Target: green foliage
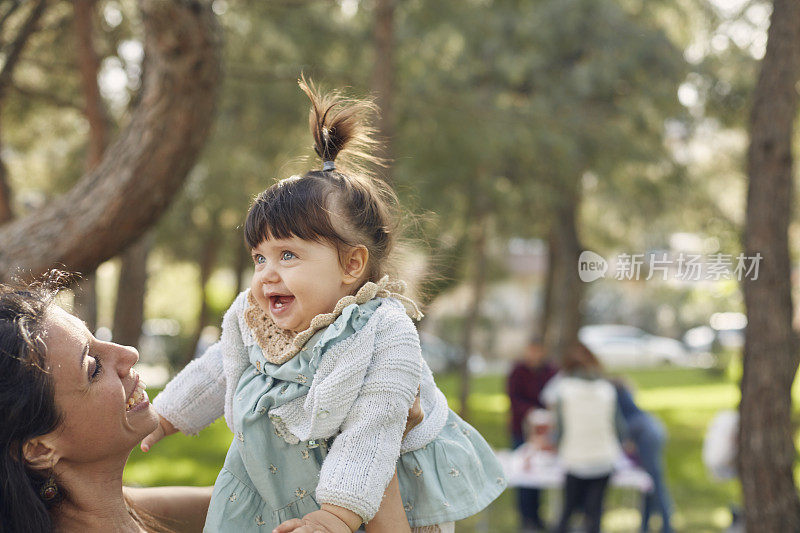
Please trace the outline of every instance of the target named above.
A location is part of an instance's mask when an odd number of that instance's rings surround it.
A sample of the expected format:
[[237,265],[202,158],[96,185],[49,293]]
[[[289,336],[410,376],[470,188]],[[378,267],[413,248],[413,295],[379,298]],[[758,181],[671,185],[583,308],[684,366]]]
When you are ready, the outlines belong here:
[[[470,257],[470,227],[479,213],[488,210],[494,238],[544,236],[554,219],[554,208],[583,189],[582,177],[590,172],[597,183],[591,202],[601,211],[624,212],[625,223],[615,225],[612,231],[629,226],[630,217],[651,218],[653,213],[669,209],[672,192],[681,190],[682,175],[665,143],[665,121],[684,119],[685,111],[677,102],[677,87],[688,71],[684,59],[654,18],[631,14],[614,1],[555,0],[531,2],[502,1],[473,3],[465,10],[461,3],[410,3],[404,6],[399,49],[399,92],[406,97],[398,103],[399,123],[396,152],[409,155],[399,158],[394,175],[399,187],[416,191],[415,208],[437,214],[430,225],[423,226],[435,249],[453,250],[453,243],[462,243],[464,257]],[[587,234],[608,233],[609,229],[587,217],[583,222]],[[467,272],[461,268],[448,271],[457,280]],[[619,239],[619,232],[606,240]]]
[[[613,243],[633,241],[645,232],[629,222],[641,219],[654,228],[653,212],[669,221],[687,194],[684,176],[665,145],[665,121],[691,122],[675,96],[689,69],[680,51],[695,33],[676,30],[674,21],[684,22],[699,11],[708,16],[707,26],[718,22],[698,3],[688,0],[678,6],[663,1],[645,5],[633,0],[507,0],[448,2],[403,2],[396,5],[395,96],[394,183],[405,209],[421,216],[410,235],[435,251],[431,266],[439,274],[426,285],[430,297],[459,282],[469,271],[472,243],[470,228],[478,211],[487,212],[493,238],[545,236],[555,207],[569,193],[583,190],[587,200],[581,230],[588,242]],[[350,87],[353,94],[367,95],[375,56],[372,44],[373,4],[366,2],[344,5],[326,2],[247,2],[233,0],[214,4],[224,29],[225,76],[214,132],[180,199],[158,226],[157,250],[170,262],[199,262],[209,242],[216,245],[216,268],[233,268],[242,250],[241,226],[250,198],[278,179],[320,164],[311,156],[306,99],[294,82],[302,71],[327,87]],[[15,153],[56,152],[37,165],[29,159],[12,168],[15,189],[25,174],[48,175],[38,187],[50,194],[65,188],[81,173],[84,136],[69,135],[81,122],[77,69],[57,59],[55,52],[72,51],[70,3],[56,2],[19,72],[19,80],[78,103],[74,110],[60,109],[33,98],[11,97],[2,127]],[[135,2],[108,0],[97,3],[96,40],[104,64],[120,64],[130,78],[128,90],[135,93],[139,72],[120,46],[141,39]],[[107,102],[122,123],[127,117],[114,100]]]

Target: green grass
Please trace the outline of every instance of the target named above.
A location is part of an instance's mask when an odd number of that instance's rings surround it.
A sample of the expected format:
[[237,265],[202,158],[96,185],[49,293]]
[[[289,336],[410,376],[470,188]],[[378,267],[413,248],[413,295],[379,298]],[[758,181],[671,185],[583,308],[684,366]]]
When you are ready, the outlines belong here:
[[[675,504],[674,524],[677,530],[695,533],[720,531],[730,522],[729,505],[740,500],[738,483],[732,481],[721,483],[709,478],[701,459],[702,440],[708,424],[718,410],[736,407],[739,397],[736,368],[726,374],[697,369],[661,368],[626,372],[624,376],[634,387],[639,405],[655,414],[666,424],[669,435],[665,456],[668,482]],[[136,449],[132,454],[125,472],[125,481],[132,484],[151,485],[210,485],[214,482],[232,437],[223,421],[219,420],[196,437],[176,435],[161,441],[147,455]],[[508,424],[508,399],[504,392],[504,376],[481,376],[473,378],[469,406],[471,412],[470,421],[495,448],[509,447]],[[458,524],[458,533],[482,532],[509,533],[518,531],[514,492],[508,490],[485,511]],[[608,494],[603,526],[605,532],[620,532],[636,531],[638,526],[638,497],[629,490],[612,489]],[[458,411],[458,377],[454,375],[437,376],[437,383],[447,396],[452,408]],[[792,394],[800,402],[800,385],[796,382]],[[658,517],[654,517],[652,528],[658,524]]]

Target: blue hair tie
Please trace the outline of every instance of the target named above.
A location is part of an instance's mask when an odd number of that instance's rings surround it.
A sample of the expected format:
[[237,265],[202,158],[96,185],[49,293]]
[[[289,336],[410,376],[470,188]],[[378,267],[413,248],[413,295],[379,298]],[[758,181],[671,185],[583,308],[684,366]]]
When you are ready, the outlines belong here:
[[336,169],[335,168],[334,161],[330,160],[332,161],[324,161],[322,170],[324,171],[328,171]]

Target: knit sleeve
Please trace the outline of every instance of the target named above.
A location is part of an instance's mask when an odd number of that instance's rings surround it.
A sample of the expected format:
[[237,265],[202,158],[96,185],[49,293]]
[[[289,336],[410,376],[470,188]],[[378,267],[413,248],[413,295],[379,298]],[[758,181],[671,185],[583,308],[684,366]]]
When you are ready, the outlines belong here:
[[192,361],[168,383],[164,390],[155,399],[153,404],[157,412],[185,434],[196,434],[223,414],[226,382],[222,358],[222,342],[220,341],[208,348],[202,356]]
[[422,368],[420,343],[414,324],[402,310],[385,315],[376,329],[374,351],[360,391],[341,427],[341,432],[336,438],[322,466],[316,493],[317,501],[347,508],[368,521],[377,513],[385,490],[395,471],[408,412],[414,400],[420,383]]
[[157,412],[169,421],[184,434],[195,435],[225,413],[227,375],[224,362],[225,352],[231,349],[232,339],[237,339],[241,345],[241,336],[238,318],[241,313],[244,299],[241,294],[225,314],[221,339],[213,345],[200,357],[192,361],[171,380],[160,394],[154,400],[153,404]]

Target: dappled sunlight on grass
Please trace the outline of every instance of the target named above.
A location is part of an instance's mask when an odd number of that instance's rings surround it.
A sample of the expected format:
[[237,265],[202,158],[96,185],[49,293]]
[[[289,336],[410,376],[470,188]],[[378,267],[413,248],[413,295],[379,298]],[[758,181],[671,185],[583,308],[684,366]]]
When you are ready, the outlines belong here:
[[714,385],[693,385],[682,387],[662,387],[652,390],[639,390],[637,396],[637,402],[640,407],[647,410],[655,411],[663,409],[695,409],[699,407],[706,410],[715,410],[733,408],[738,404],[740,395],[738,388],[734,384],[722,383]]
[[[622,508],[609,506],[607,500],[606,505],[607,510],[604,514],[603,519],[603,527],[604,531],[636,531],[640,523],[640,514],[637,508],[631,507]],[[607,499],[611,499],[612,494],[607,494]]]
[[731,523],[732,519],[732,514],[729,508],[723,507],[718,507],[720,508],[713,509],[711,513],[711,518],[713,525],[722,529],[726,527]]

